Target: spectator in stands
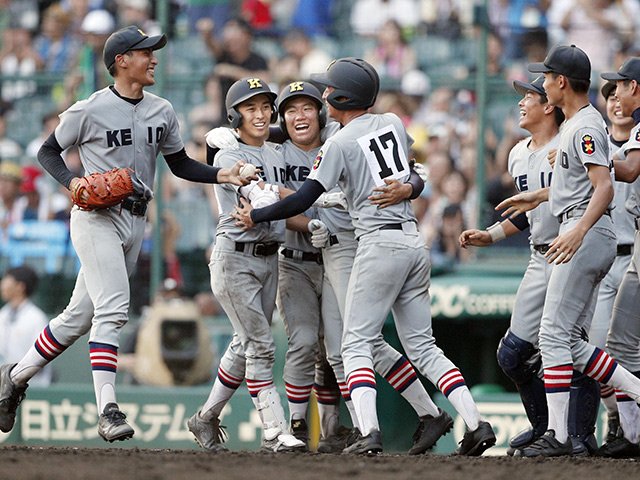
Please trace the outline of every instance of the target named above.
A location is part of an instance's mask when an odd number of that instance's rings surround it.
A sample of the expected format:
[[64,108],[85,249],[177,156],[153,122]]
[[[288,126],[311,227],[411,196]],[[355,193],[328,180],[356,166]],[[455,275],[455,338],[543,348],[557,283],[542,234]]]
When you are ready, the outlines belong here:
[[10,105],[4,103],[0,103],[0,159],[5,160],[11,160],[19,162],[23,153],[23,149],[21,145],[7,135],[7,118],[10,113]]
[[365,52],[364,59],[374,66],[381,77],[381,81],[388,79],[400,82],[405,74],[417,67],[417,63],[416,52],[408,42],[398,21],[391,19],[385,22],[381,27],[376,36],[376,43],[371,50]]
[[111,83],[111,79],[104,67],[102,56],[105,42],[109,35],[115,31],[115,19],[108,11],[99,9],[89,12],[82,21],[79,34],[83,41],[83,45],[79,52],[74,70],[65,79],[65,99],[61,109],[66,108],[79,99],[86,99],[93,92],[105,87]]
[[76,58],[80,45],[70,30],[72,17],[58,4],[53,4],[44,11],[40,33],[36,37],[34,43],[34,47],[38,54],[44,62],[44,69],[47,72],[58,73],[65,73],[71,69],[76,62]]
[[42,118],[41,130],[38,136],[33,139],[29,142],[25,151],[26,156],[30,159],[36,160],[38,151],[44,142],[53,132],[59,123],[59,110],[54,110],[44,114]]
[[[0,294],[5,305],[0,310],[0,363],[14,363],[21,359],[33,343],[33,339],[48,325],[48,316],[38,307],[33,303],[30,297],[34,294],[38,283],[38,277],[35,271],[29,266],[25,265],[8,269],[0,282]],[[52,382],[52,371],[51,366],[47,366],[29,381],[30,386],[46,387]]]
[[207,76],[203,87],[205,98],[205,102],[195,106],[188,114],[188,120],[191,125],[200,124],[208,124],[213,128],[226,124],[226,119],[222,114],[222,110],[224,106],[224,98],[222,95],[220,79],[214,72]]
[[363,36],[374,37],[387,20],[393,19],[397,21],[403,30],[409,33],[413,33],[420,19],[418,5],[416,0],[355,0],[352,8],[350,20],[353,31],[357,34]]
[[451,40],[456,40],[460,38],[462,34],[462,28],[463,6],[461,2],[454,2],[450,0],[420,0],[420,16],[421,20],[420,31],[425,30],[428,35],[434,35]]
[[[33,46],[32,32],[19,20],[12,20],[7,29],[2,32],[2,50],[0,50],[0,74],[8,76],[30,77],[44,68],[44,62]],[[35,93],[38,85],[33,81],[26,79],[24,80],[6,80],[2,82],[2,101],[10,102]]]
[[[197,27],[200,34],[207,47],[217,61],[213,71],[220,78],[222,90],[222,98],[226,98],[226,93],[235,81],[248,76],[255,76],[267,82],[271,80],[271,76],[266,59],[252,50],[253,42],[253,32],[251,26],[241,18],[235,18],[228,21],[223,27],[221,39],[216,38],[214,31],[215,25],[212,19],[204,18],[198,22]],[[223,102],[221,108],[221,116],[226,119],[226,109]]]
[[458,240],[460,235],[465,229],[465,222],[462,207],[458,204],[448,204],[443,210],[440,227],[434,240],[431,250],[431,254],[432,264],[434,268],[449,268],[458,263],[469,259],[470,255],[469,251],[461,248]]
[[161,29],[157,21],[153,19],[151,14],[152,10],[152,6],[149,0],[117,0],[118,10],[118,28],[135,25],[142,29],[149,36],[157,35],[161,33]]
[[103,3],[101,0],[97,2],[94,0],[63,0],[59,2],[67,14],[68,14],[70,19],[69,30],[74,37],[78,38],[82,37],[82,23],[84,19],[90,11],[91,7],[95,8]]
[[309,37],[324,36],[330,36],[332,32],[333,22],[333,18],[332,14],[335,0],[297,0],[296,5],[291,17],[291,27],[295,29],[302,29]]
[[189,27],[189,33],[197,32],[197,25],[201,18],[215,19],[218,24],[223,25],[231,18],[232,9],[236,7],[231,5],[237,3],[230,0],[188,0],[186,8],[186,13],[188,17]]
[[42,177],[42,171],[39,167],[32,165],[22,167],[22,175],[21,196],[17,201],[17,206],[20,220],[33,220],[46,221],[51,219],[49,200],[49,196],[47,190],[47,186]]
[[282,43],[285,53],[282,58],[273,62],[271,69],[274,75],[274,80],[281,86],[300,79],[309,79],[311,74],[321,71],[324,71],[332,59],[327,53],[315,46],[312,39],[302,29],[292,29],[285,36]]
[[17,164],[12,162],[4,161],[0,164],[0,227],[2,231],[2,236],[6,236],[6,230],[9,225],[20,220],[19,212],[17,203],[20,196],[20,189],[22,182],[22,168]]
[[256,36],[260,36],[265,35],[269,36],[274,35],[277,33],[274,27],[274,20],[271,11],[272,0],[242,0],[240,8],[240,15],[251,27]]

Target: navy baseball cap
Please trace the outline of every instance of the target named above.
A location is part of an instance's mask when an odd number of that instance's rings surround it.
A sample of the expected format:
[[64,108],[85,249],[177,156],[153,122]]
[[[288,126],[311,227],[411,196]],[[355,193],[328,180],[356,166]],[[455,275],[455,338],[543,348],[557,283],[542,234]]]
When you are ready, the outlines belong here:
[[563,75],[572,78],[580,80],[590,80],[591,74],[591,64],[589,59],[585,52],[575,45],[565,46],[567,45],[556,45],[550,51],[543,62],[539,63],[533,63],[528,65],[528,71],[534,73],[546,73],[551,72]]
[[631,57],[624,62],[618,70],[617,72],[605,72],[600,75],[603,79],[614,82],[620,80],[635,80],[640,82],[640,57]]
[[539,76],[530,83],[525,82],[517,80],[513,80],[513,86],[516,91],[520,94],[524,96],[528,92],[533,92],[541,95],[546,97],[546,93],[543,87],[544,78],[543,76]]
[[600,91],[605,100],[609,98],[609,96],[613,94],[616,88],[616,83],[611,81],[606,81],[602,86]]
[[106,41],[103,52],[103,60],[108,70],[115,62],[115,57],[132,50],[140,50],[150,48],[153,50],[161,49],[166,45],[167,41],[166,35],[149,36],[136,26],[130,26],[119,30],[110,35]]

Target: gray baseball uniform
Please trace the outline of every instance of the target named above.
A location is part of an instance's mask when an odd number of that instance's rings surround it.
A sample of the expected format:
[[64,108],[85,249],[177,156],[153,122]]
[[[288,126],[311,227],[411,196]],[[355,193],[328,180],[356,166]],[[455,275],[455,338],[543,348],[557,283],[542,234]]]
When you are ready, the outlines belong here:
[[[577,369],[591,375],[599,369],[594,346],[583,340],[583,333],[589,329],[595,305],[597,287],[611,266],[616,255],[616,238],[610,214],[605,214],[599,219],[585,236],[581,245],[570,262],[553,266],[548,286],[540,330],[539,342],[546,376],[548,369],[559,369],[551,388],[568,391],[572,374],[571,363]],[[593,191],[593,186],[587,174],[587,164],[609,167],[608,141],[603,120],[600,114],[591,104],[580,110],[561,126],[560,141],[549,195],[551,213],[561,221],[559,233],[563,233],[575,227],[591,198]],[[606,383],[608,371],[603,375],[594,375],[595,379]]]
[[[534,345],[538,344],[538,334],[551,267],[543,256],[549,245],[557,235],[559,226],[557,219],[551,214],[547,203],[543,203],[534,210],[527,212],[530,230],[531,257],[517,292],[509,329],[517,337]],[[553,170],[547,159],[548,152],[558,147],[559,135],[541,148],[535,151],[529,150],[530,137],[519,142],[510,152],[508,162],[508,171],[514,179],[516,187],[519,191],[531,191],[549,186]]]
[[400,119],[392,114],[379,115],[365,114],[351,121],[323,145],[309,177],[321,183],[328,192],[337,184],[345,194],[358,243],[346,296],[342,356],[348,380],[351,372],[366,370],[373,371],[373,344],[379,336],[388,312],[392,310],[400,339],[412,363],[435,384],[446,374],[456,368],[435,344],[431,329],[429,287],[430,264],[427,250],[417,228],[411,205],[408,201],[382,209],[377,208],[367,198],[375,186],[384,184],[383,179],[389,177],[406,180],[409,174],[407,155],[409,140]]
[[[640,372],[640,231],[640,177],[631,186],[625,207],[635,221],[634,247],[632,259],[627,270],[624,275],[615,300],[609,333],[607,340],[607,350],[620,364],[632,372]],[[624,147],[625,154],[632,150],[640,149],[640,123],[632,129],[629,140]]]
[[[626,210],[625,204],[631,192],[631,184],[623,182],[614,181],[614,208],[611,213],[617,238],[617,254],[612,266],[600,285],[598,292],[594,314],[589,333],[589,343],[604,349],[607,338],[615,299],[622,279],[630,264],[634,239],[635,226],[633,215]],[[623,146],[609,137],[610,154]]]
[[[264,386],[262,382],[273,382],[272,368],[275,357],[275,346],[271,330],[272,315],[274,310],[277,286],[278,259],[276,254],[285,234],[285,221],[280,221],[265,223],[246,231],[238,227],[230,214],[238,203],[240,195],[236,186],[226,184],[214,186],[220,214],[214,247],[209,265],[212,291],[227,314],[234,329],[234,337],[221,360],[219,369],[236,379],[246,378],[250,393],[255,397]],[[216,156],[214,164],[221,167],[232,167],[239,159],[263,168],[263,180],[273,185],[284,185],[283,178],[285,167],[281,154],[268,144],[258,147],[241,144],[238,150],[222,150]]]

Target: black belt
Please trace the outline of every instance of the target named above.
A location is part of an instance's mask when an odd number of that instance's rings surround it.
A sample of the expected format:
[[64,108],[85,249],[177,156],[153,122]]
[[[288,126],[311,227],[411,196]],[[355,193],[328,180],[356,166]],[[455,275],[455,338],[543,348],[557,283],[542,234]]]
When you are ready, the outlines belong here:
[[295,260],[300,261],[311,261],[322,265],[322,257],[321,253],[305,252],[298,250],[284,248],[281,252],[284,257]]
[[540,244],[538,245],[534,245],[533,248],[536,251],[544,255],[547,253],[550,247],[550,245],[548,244]]
[[380,227],[379,230],[402,230],[402,224],[400,223],[395,223],[393,224],[387,224]]
[[640,230],[640,217],[636,217],[635,220],[635,224],[636,230]]
[[[572,218],[577,217],[583,214],[586,210],[586,208],[580,207],[575,207],[558,216],[559,223],[563,223],[566,220]],[[604,215],[611,216],[611,210],[607,209],[604,213]]]
[[147,210],[148,202],[144,200],[134,200],[127,198],[121,202],[121,207],[129,211],[136,216],[144,216]]
[[265,243],[235,242],[235,252],[245,252],[246,247],[250,246],[252,250],[252,254],[255,256],[268,256],[276,254],[279,248],[279,244],[277,242]]
[[333,234],[330,234],[329,237],[329,246],[332,246],[336,244],[339,244],[339,240],[337,236]]
[[633,244],[620,244],[622,245],[617,245],[617,256],[624,256],[631,255],[633,251]]

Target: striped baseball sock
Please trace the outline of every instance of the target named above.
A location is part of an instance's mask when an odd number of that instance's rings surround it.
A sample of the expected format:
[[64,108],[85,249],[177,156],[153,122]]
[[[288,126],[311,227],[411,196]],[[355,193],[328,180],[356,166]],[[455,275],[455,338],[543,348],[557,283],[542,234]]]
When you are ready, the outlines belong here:
[[357,418],[360,426],[360,431],[363,436],[367,436],[373,430],[379,430],[379,426],[376,407],[376,400],[377,396],[375,374],[373,370],[368,368],[361,368],[353,371],[347,375],[347,382]]
[[314,384],[313,389],[317,402],[320,423],[321,437],[326,438],[331,436],[336,433],[339,425],[339,403],[340,399],[339,395],[334,389],[316,384]]
[[296,386],[285,381],[285,389],[289,406],[290,420],[299,419],[306,419],[309,401],[313,385]]
[[545,389],[548,407],[548,429],[554,430],[556,439],[562,443],[566,442],[568,435],[568,414],[570,393],[570,389],[573,373],[573,364],[567,364],[548,368],[544,368],[544,379]]
[[600,384],[601,394],[601,400],[608,414],[612,414],[618,412],[615,393],[615,389],[605,384]]
[[360,425],[358,420],[353,402],[346,382],[338,382],[339,388],[342,396],[345,402],[345,404],[349,412],[353,427],[361,431]]
[[419,417],[427,415],[438,416],[438,408],[432,401],[423,385],[418,379],[416,372],[412,366],[403,355],[394,365],[385,376],[385,378],[391,386],[407,400],[415,410]]
[[24,356],[11,371],[10,375],[12,382],[19,386],[23,386],[46,365],[66,350],[67,347],[60,344],[55,338],[50,329],[48,324],[43,330]]
[[584,373],[598,381],[613,387],[618,391],[623,392],[637,402],[640,401],[640,379],[619,364],[605,352],[598,348],[595,348],[594,352],[588,362]]
[[639,439],[639,430],[638,426],[640,422],[640,409],[634,400],[623,392],[616,390],[615,398],[616,398],[620,422],[625,438],[632,443],[637,443]]
[[210,411],[215,417],[219,417],[222,410],[244,380],[243,378],[234,376],[225,371],[222,367],[219,367],[217,376],[209,395],[201,410],[202,415]]
[[115,385],[117,370],[117,360],[118,358],[117,347],[107,344],[95,342],[89,342],[89,351],[97,408],[100,415],[108,403],[116,403]]
[[437,382],[437,387],[451,403],[463,419],[469,431],[473,431],[478,428],[481,417],[476,405],[463,377],[458,369],[454,368],[445,373]]

